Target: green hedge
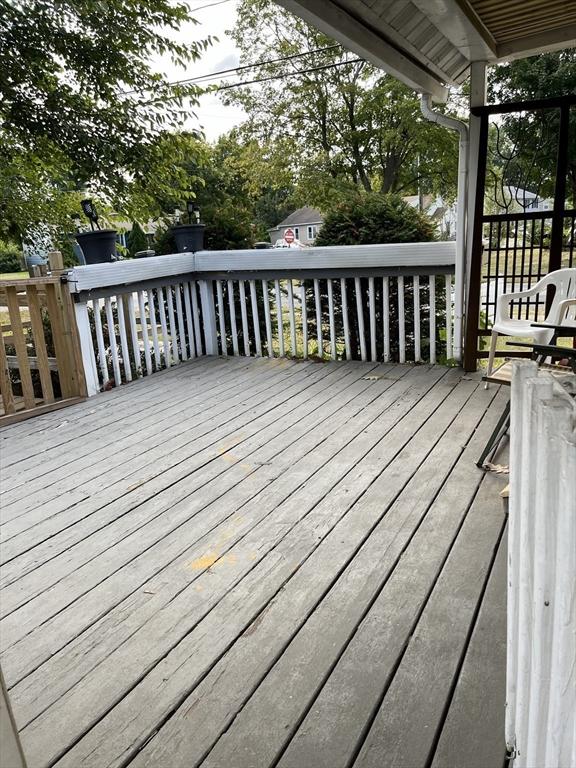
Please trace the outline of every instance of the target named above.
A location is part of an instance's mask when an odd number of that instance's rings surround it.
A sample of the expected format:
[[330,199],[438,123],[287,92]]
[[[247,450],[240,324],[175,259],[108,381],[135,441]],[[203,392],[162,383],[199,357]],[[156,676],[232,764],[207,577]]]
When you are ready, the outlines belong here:
[[0,273],[4,273],[17,272],[21,271],[21,259],[19,250],[14,246],[0,246]]

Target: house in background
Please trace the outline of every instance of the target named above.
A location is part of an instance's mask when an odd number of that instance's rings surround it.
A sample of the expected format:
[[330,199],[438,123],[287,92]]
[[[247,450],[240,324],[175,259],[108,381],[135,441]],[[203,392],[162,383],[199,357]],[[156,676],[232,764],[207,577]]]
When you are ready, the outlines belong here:
[[537,193],[511,185],[503,185],[500,189],[500,193],[495,201],[499,213],[503,212],[540,211],[548,211],[553,209],[554,201],[550,198],[541,198]]
[[284,238],[285,233],[288,229],[292,229],[296,241],[299,241],[301,245],[311,245],[313,244],[323,222],[323,216],[319,211],[309,206],[305,206],[293,212],[275,227],[269,230],[270,241],[273,244]]
[[457,212],[457,201],[450,203],[444,200],[441,196],[423,195],[412,195],[401,198],[413,208],[421,208],[433,221],[438,229],[438,233],[441,240],[455,240],[456,236]]

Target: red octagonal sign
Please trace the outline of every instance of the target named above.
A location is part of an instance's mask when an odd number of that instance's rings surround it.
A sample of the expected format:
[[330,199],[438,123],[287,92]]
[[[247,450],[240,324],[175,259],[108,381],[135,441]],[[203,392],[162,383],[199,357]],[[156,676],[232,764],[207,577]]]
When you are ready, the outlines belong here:
[[284,240],[289,244],[293,243],[295,239],[294,231],[291,229],[287,229],[285,232],[284,236]]

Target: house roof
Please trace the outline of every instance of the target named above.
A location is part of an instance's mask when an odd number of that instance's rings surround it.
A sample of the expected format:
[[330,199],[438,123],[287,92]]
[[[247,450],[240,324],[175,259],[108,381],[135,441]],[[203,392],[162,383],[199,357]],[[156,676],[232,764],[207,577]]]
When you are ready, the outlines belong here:
[[285,218],[285,219],[272,229],[276,229],[289,226],[296,226],[306,224],[321,224],[323,221],[323,216],[319,211],[309,206],[305,206],[298,209]]
[[438,0],[307,0],[275,0],[281,5],[335,39],[347,48],[387,71],[419,92],[428,93],[437,101],[446,101],[448,85],[457,85],[467,78],[470,65],[473,61],[496,62],[576,46],[576,3],[565,0]]

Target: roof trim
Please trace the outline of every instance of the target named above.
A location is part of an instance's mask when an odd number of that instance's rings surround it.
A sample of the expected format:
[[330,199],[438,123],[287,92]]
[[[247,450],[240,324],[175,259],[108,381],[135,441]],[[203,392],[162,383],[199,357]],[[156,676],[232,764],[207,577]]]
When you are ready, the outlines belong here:
[[[498,59],[512,60],[518,58],[523,58],[532,55],[567,48],[576,47],[576,24],[571,24],[563,27],[550,30],[545,33],[518,38],[509,42],[500,44],[497,49]],[[566,39],[567,35],[570,39]]]
[[330,0],[315,0],[313,4],[302,0],[276,0],[279,4],[366,59],[376,66],[383,69],[417,91],[430,94],[435,101],[444,103],[447,99],[448,89],[435,75],[408,56],[400,49],[362,23]]
[[412,2],[445,36],[469,61],[488,61],[496,58],[497,45],[494,39],[469,5],[458,0],[412,0]]

